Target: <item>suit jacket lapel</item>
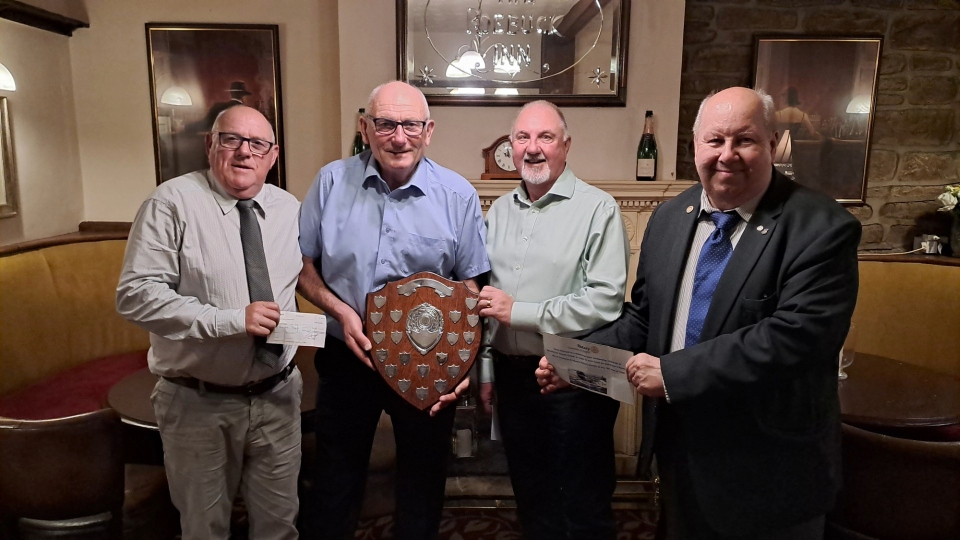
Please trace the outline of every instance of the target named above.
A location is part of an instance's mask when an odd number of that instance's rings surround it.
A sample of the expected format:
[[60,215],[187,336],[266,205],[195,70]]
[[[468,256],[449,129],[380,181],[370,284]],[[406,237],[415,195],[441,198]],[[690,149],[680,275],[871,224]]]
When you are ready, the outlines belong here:
[[785,186],[782,182],[792,182],[775,172],[770,186],[758,205],[743,233],[719,281],[701,331],[701,341],[715,337],[727,318],[740,293],[743,286],[767,244],[773,233],[782,210],[784,195],[780,193]]
[[673,329],[673,323],[676,305],[676,300],[693,236],[695,232],[698,217],[700,213],[700,200],[702,188],[697,189],[686,192],[686,197],[678,200],[677,210],[678,218],[666,220],[675,224],[675,230],[666,232],[674,237],[675,241],[670,242],[670,250],[665,258],[663,267],[659,272],[663,279],[658,285],[660,294],[670,294],[660,303],[660,308],[656,314],[651,313],[651,317],[657,317],[662,323],[655,341],[659,346],[661,355],[669,352]]

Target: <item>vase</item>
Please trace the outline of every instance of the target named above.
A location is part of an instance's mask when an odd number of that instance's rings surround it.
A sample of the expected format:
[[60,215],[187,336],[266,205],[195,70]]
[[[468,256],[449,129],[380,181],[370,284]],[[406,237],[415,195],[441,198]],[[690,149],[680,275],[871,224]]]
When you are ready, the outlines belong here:
[[949,243],[951,250],[952,257],[960,257],[960,213],[954,211],[952,225],[950,232]]

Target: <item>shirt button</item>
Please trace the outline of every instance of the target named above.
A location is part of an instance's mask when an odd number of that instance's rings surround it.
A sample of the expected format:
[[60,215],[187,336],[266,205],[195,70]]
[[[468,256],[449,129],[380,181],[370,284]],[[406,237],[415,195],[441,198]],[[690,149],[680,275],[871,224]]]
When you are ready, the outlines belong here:
[[385,233],[390,233],[391,231],[392,230],[388,227],[386,228],[385,229]]
[[516,267],[515,265],[515,270],[518,270],[518,272],[521,268],[521,266],[517,265]]
[[380,262],[381,264],[385,265],[387,261],[385,260],[387,259],[381,259]]
[[528,239],[528,237],[523,237],[522,239],[523,241],[527,241]]

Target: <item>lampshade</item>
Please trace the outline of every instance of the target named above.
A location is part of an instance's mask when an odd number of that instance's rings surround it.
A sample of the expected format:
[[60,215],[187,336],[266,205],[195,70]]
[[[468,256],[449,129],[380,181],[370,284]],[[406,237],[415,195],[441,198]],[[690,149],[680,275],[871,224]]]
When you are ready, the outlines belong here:
[[871,98],[870,94],[858,94],[847,104],[846,113],[861,114],[866,114],[870,112]]
[[161,103],[169,105],[182,106],[190,106],[193,104],[190,95],[184,88],[177,86],[171,86],[164,91],[160,99]]
[[16,84],[11,72],[0,62],[0,90],[11,91],[16,91]]

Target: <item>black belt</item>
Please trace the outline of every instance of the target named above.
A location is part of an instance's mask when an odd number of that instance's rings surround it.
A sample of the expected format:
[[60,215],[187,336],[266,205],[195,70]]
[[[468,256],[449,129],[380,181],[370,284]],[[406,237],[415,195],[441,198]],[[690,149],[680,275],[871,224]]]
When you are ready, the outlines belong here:
[[175,384],[203,392],[251,396],[255,396],[269,391],[286,379],[295,367],[295,363],[291,361],[283,370],[267,378],[240,386],[226,386],[202,381],[192,377],[162,377],[166,380]]

